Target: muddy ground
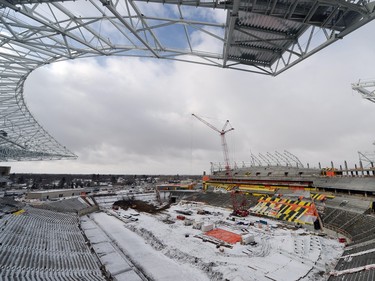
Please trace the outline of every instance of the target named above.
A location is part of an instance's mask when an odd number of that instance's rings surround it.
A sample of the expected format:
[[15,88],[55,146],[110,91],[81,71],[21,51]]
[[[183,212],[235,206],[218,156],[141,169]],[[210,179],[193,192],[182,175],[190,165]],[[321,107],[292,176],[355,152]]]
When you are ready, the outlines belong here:
[[115,209],[116,207],[114,206],[117,206],[125,210],[131,208],[140,212],[144,212],[154,214],[162,211],[169,208],[171,204],[168,204],[160,206],[156,206],[150,203],[144,201],[132,199],[128,199],[130,200],[124,200],[116,201],[113,205]]

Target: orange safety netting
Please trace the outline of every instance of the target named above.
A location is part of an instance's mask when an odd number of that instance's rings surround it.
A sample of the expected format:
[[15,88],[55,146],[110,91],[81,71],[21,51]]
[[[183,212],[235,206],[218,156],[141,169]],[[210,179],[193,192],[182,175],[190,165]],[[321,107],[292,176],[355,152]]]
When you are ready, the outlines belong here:
[[231,244],[234,244],[241,241],[241,235],[228,231],[219,228],[215,228],[217,229],[214,229],[205,233],[205,235],[213,237]]

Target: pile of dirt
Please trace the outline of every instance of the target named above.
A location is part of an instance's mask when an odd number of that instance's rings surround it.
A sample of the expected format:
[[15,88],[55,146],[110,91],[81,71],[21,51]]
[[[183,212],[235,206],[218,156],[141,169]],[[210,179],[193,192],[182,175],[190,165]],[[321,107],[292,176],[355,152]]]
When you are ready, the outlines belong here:
[[130,208],[136,210],[140,212],[145,212],[153,214],[157,213],[169,208],[170,204],[165,205],[161,206],[156,206],[147,202],[140,200],[131,199],[127,200],[121,200],[114,202],[113,206],[117,206],[125,210],[129,209]]

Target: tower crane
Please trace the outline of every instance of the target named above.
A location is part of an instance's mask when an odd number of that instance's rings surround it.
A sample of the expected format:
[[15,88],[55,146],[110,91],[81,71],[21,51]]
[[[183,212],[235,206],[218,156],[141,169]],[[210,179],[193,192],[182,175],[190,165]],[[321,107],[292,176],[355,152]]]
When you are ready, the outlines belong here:
[[232,128],[227,129],[228,123],[229,125],[229,120],[226,121],[222,129],[222,130],[217,129],[217,128],[203,119],[198,116],[194,114],[191,115],[193,116],[206,125],[215,131],[219,133],[221,137],[221,141],[223,152],[225,167],[226,173],[229,175],[231,175],[230,164],[229,160],[229,156],[227,144],[225,137],[225,134],[235,129],[231,127]]

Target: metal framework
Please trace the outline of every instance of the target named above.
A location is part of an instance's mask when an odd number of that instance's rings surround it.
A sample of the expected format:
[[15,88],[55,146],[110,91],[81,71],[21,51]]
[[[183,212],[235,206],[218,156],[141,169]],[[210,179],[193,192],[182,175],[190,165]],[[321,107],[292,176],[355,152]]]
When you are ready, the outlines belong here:
[[[373,81],[359,81],[356,83],[352,83],[352,89],[358,92],[363,98],[368,100],[371,102],[375,103],[375,80],[371,80]],[[364,165],[367,167],[374,167],[375,159],[375,151],[369,152],[370,151],[362,152],[358,151],[359,161],[366,164]],[[373,145],[375,145],[375,142],[373,142]]]
[[[265,155],[260,153],[256,156],[252,152],[250,156],[251,157],[250,166],[282,166],[284,165],[292,167],[297,167],[304,168],[304,166],[298,157],[286,150],[285,149],[283,154],[277,151],[273,154],[269,152],[268,151]],[[243,166],[246,166],[244,162]]]
[[374,167],[375,159],[375,153],[374,151],[370,152],[369,151],[363,152],[358,151],[359,161],[361,163],[365,163],[365,168],[372,167]]
[[86,0],[71,1],[41,0],[0,0],[0,161],[44,159],[75,158],[75,155],[59,144],[38,124],[25,105],[23,94],[24,83],[29,74],[38,67],[58,61],[80,58],[102,56],[123,56],[153,58],[194,63],[276,76],[296,64],[374,19],[374,1],[358,0],[233,0],[226,1],[214,0]]
[[356,91],[361,94],[363,98],[375,103],[375,80],[373,81],[360,81],[356,83],[352,83],[352,89]]

